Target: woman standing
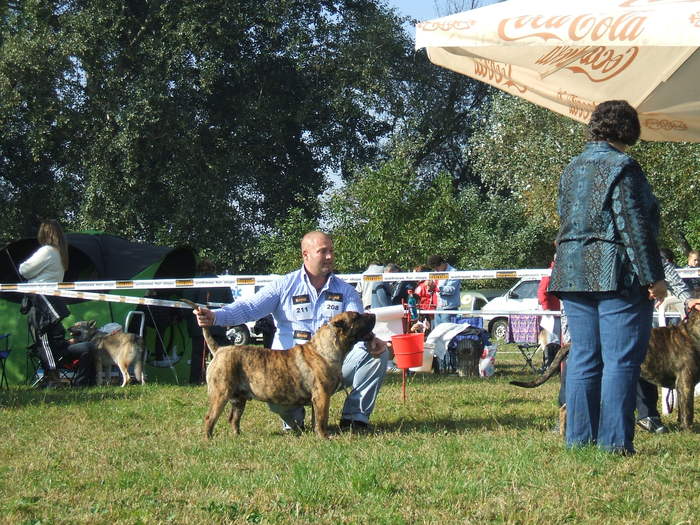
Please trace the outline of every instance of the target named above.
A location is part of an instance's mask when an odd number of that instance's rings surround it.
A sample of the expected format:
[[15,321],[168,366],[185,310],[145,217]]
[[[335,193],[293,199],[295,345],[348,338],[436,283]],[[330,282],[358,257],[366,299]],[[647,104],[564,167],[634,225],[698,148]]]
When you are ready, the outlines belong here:
[[[23,300],[22,312],[28,315],[28,320],[45,374],[46,381],[58,381],[56,358],[66,349],[65,330],[59,321],[69,315],[68,309],[59,298],[33,294],[27,294]],[[59,223],[54,220],[48,220],[41,223],[37,236],[40,247],[25,261],[19,265],[19,272],[29,283],[50,282],[62,282],[68,265],[68,249],[65,235]]]
[[659,211],[657,201],[639,164],[624,152],[639,139],[640,125],[636,110],[624,101],[613,100],[599,104],[591,116],[588,129],[590,139],[583,152],[572,161],[563,172],[559,186],[558,210],[560,218],[556,257],[549,288],[563,300],[572,342],[567,368],[566,382],[567,426],[566,440],[569,447],[593,444],[612,453],[633,454],[635,390],[648,343],[652,323],[653,299],[662,301],[666,294],[663,268],[656,239],[659,227]]

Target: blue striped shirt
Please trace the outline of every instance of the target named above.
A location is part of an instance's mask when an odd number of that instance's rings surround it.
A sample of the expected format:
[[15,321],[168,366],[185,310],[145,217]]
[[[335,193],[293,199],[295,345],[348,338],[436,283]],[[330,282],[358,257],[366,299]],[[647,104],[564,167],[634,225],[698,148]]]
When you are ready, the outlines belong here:
[[298,343],[305,343],[324,324],[336,314],[346,311],[364,312],[360,297],[355,288],[337,277],[332,273],[319,293],[310,282],[303,266],[300,270],[288,274],[270,283],[261,289],[251,298],[238,300],[219,309],[213,310],[215,317],[214,325],[233,326],[256,320],[272,313],[277,326],[272,348],[277,349],[288,349]]

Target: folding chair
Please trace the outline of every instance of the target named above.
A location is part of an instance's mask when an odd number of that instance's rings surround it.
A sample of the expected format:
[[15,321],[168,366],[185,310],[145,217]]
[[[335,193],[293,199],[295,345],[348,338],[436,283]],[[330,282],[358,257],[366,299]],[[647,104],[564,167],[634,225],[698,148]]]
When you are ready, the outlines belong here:
[[532,361],[539,347],[540,316],[536,315],[512,314],[508,316],[508,334],[506,340],[507,342],[516,344],[525,361],[523,368],[529,368],[534,372],[538,372]]
[[[26,371],[27,384],[33,387],[38,386],[44,378],[44,374],[43,365],[36,348],[38,344],[34,343],[27,346]],[[79,360],[70,358],[65,356],[55,356],[56,368],[59,378],[63,382],[68,386],[72,386],[79,364]]]
[[8,358],[11,351],[10,344],[10,338],[11,334],[8,333],[0,335],[0,346],[3,346],[1,342],[4,342],[4,348],[0,352],[0,388],[1,390],[4,384],[6,389],[10,389],[6,375],[6,359]]
[[[44,379],[45,372],[40,355],[39,345],[49,345],[46,334],[43,334],[41,342],[30,326],[28,332],[28,336],[31,342],[27,347],[26,366],[26,373],[27,383],[34,387],[39,385]],[[53,348],[50,348],[51,358],[54,362],[58,377],[60,381],[68,386],[72,386],[79,366],[80,360],[66,355],[55,354]],[[57,332],[52,335],[57,336]],[[64,344],[68,345],[67,340]]]

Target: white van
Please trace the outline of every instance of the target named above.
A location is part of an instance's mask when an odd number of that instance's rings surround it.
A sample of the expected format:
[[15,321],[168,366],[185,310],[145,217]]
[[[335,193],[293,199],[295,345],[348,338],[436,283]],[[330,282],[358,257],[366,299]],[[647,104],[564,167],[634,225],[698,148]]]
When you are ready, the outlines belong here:
[[[485,314],[480,316],[484,319],[484,326],[489,332],[493,340],[506,340],[508,333],[508,314],[523,311],[530,311],[538,309],[537,291],[539,286],[540,278],[527,277],[521,279],[503,295],[495,298],[484,305],[481,310]],[[487,315],[489,311],[495,313],[491,315]]]

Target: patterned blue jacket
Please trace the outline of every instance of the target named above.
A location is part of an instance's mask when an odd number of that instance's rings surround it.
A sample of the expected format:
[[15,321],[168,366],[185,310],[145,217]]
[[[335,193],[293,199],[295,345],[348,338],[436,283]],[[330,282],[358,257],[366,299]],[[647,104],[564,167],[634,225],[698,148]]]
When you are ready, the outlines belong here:
[[571,161],[563,173],[559,185],[558,211],[560,216],[560,228],[557,239],[557,253],[548,290],[554,292],[579,291],[623,291],[639,285],[645,286],[664,278],[664,272],[656,240],[659,228],[659,211],[657,201],[639,164],[633,159],[605,142],[589,142],[582,153]]

